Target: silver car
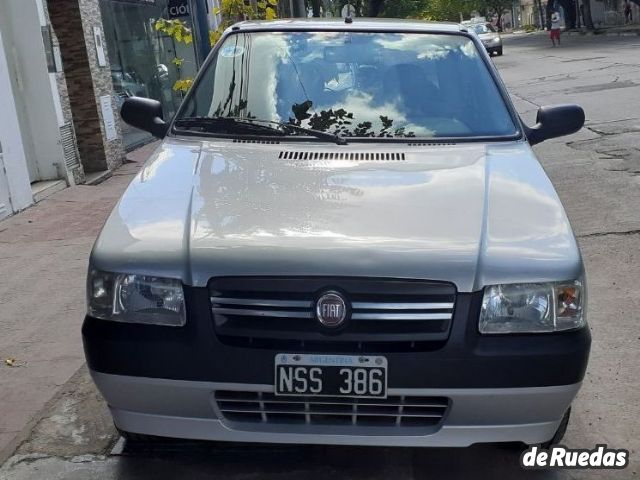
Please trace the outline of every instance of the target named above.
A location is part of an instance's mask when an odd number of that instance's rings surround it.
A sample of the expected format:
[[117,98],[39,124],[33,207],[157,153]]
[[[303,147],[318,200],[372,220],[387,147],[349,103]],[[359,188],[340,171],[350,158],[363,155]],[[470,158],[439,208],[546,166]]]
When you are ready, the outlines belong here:
[[158,101],[129,97],[121,110],[124,121],[164,139],[112,211],[92,251],[87,285],[88,311],[82,332],[88,365],[121,433],[131,439],[150,436],[245,442],[414,446],[466,446],[480,442],[558,442],[566,429],[571,404],[580,387],[586,369],[591,339],[586,323],[586,286],[582,260],[567,215],[530,145],[579,130],[585,121],[582,109],[571,105],[540,108],[536,126],[524,126],[480,40],[460,25],[412,21],[324,20],[243,22],[230,28],[209,56],[174,119],[165,122]]
[[494,54],[500,56],[503,54],[503,48],[502,39],[499,33],[491,23],[470,23],[465,25],[470,31],[474,31],[479,37],[481,41],[490,55]]

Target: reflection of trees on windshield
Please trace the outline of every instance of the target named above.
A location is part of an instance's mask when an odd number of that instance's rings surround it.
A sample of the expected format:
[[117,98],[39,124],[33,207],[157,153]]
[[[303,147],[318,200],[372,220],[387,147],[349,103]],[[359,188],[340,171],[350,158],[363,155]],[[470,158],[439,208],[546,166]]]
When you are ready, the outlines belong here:
[[[185,110],[191,116],[237,117],[278,124],[283,134],[302,134],[287,124],[352,138],[415,138],[488,136],[514,134],[515,127],[491,76],[477,54],[475,45],[470,40],[452,35],[321,32],[259,32],[233,35],[226,40],[215,60],[202,75]],[[233,134],[236,126],[226,128]]]
[[354,114],[345,110],[344,108],[323,110],[319,112],[309,113],[313,103],[310,99],[300,104],[295,104],[290,108],[294,114],[295,118],[289,118],[289,123],[299,126],[309,127],[317,130],[334,133],[346,137],[377,137],[381,138],[402,137],[415,137],[414,132],[406,132],[406,127],[393,128],[394,120],[382,115],[378,116],[383,127],[377,131],[373,130],[373,125],[371,121],[365,121],[353,125],[354,121]]

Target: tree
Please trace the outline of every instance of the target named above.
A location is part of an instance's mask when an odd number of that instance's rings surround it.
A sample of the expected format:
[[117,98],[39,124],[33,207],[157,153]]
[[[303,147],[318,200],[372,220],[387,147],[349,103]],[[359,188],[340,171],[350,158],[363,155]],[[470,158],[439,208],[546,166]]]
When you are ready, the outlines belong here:
[[385,0],[369,0],[368,16],[371,17],[377,17],[382,11],[383,7],[385,3]]
[[[215,13],[221,15],[222,21],[217,30],[209,31],[209,39],[211,46],[215,45],[226,28],[238,21],[254,19],[271,20],[277,18],[277,10],[278,0],[257,0],[247,4],[242,0],[221,0],[220,7]],[[185,23],[179,19],[169,20],[161,18],[156,21],[154,26],[156,30],[161,32],[181,43],[190,44],[194,41],[191,29],[187,27]],[[172,87],[176,91],[187,92],[193,83],[193,78],[179,78]],[[180,68],[185,60],[177,57],[172,62],[180,73]]]
[[497,26],[499,30],[502,30],[502,15],[510,8],[512,4],[511,0],[478,0],[475,2],[477,11],[483,12],[485,15],[492,14],[497,16]]
[[473,10],[484,14],[486,10],[486,6],[482,1],[474,0],[429,0],[426,6],[421,11],[419,16],[425,19],[435,21],[448,21],[459,22],[461,14],[464,16],[469,16]]
[[431,3],[429,0],[395,0],[393,1],[385,2],[381,15],[385,17],[402,18],[419,17],[421,12]]

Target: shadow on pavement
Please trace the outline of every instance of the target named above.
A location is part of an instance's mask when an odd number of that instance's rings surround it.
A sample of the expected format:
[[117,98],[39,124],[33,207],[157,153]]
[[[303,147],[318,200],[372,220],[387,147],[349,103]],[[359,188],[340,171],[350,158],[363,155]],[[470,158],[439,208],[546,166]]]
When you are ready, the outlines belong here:
[[476,446],[458,449],[379,448],[369,447],[282,446],[238,445],[178,442],[165,444],[139,444],[127,445],[119,458],[116,478],[123,479],[173,479],[178,478],[201,479],[243,479],[250,478],[271,479],[296,479],[309,480],[330,478],[351,479],[383,479],[387,480],[406,479],[426,480],[439,479],[478,479],[489,478],[552,479],[559,478],[559,472],[523,470],[519,465],[520,450],[490,445]]

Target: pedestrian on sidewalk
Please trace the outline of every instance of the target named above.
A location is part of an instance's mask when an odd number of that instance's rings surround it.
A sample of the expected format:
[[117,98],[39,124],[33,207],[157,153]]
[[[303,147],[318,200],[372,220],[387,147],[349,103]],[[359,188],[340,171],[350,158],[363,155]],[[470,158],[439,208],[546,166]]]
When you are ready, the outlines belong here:
[[551,16],[551,23],[550,38],[554,48],[556,45],[556,39],[559,47],[560,43],[560,24],[561,20],[560,15],[558,11],[554,11]]
[[625,24],[631,23],[632,21],[632,11],[631,4],[629,0],[626,0],[624,4],[624,8]]

